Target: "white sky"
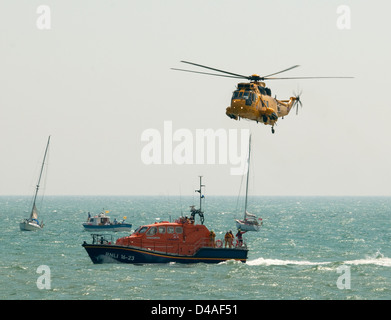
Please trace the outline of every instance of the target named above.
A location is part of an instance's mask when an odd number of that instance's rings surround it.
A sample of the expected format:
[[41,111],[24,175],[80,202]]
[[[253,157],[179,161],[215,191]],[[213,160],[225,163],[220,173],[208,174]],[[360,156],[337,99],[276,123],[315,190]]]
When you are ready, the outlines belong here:
[[[250,130],[253,136],[253,156],[251,193],[262,195],[391,195],[391,128],[390,81],[388,77],[391,73],[391,44],[389,40],[391,3],[387,1],[241,1],[223,0],[107,1],[2,0],[0,7],[0,195],[32,194],[48,134],[52,136],[45,194],[117,195],[192,194],[198,183],[198,175],[203,174],[207,195],[237,195],[242,177],[230,175],[231,164],[179,165],[175,164],[145,165],[140,154],[147,143],[140,140],[146,129],[156,129],[163,135],[163,121],[171,121],[174,130],[186,129],[195,136],[196,129]],[[278,122],[275,135],[271,134],[270,127],[246,121],[233,121],[224,114],[238,80],[172,71],[171,67],[208,71],[181,64],[179,60],[186,60],[246,75],[272,73],[297,64],[302,66],[280,76],[355,76],[352,80],[292,80],[270,81],[266,83],[280,99],[288,99],[297,89],[302,90],[303,107],[297,117],[294,112]],[[37,7],[43,3],[51,8],[51,30],[37,29]],[[351,11],[351,28],[343,31],[337,28],[337,7],[347,4]]]

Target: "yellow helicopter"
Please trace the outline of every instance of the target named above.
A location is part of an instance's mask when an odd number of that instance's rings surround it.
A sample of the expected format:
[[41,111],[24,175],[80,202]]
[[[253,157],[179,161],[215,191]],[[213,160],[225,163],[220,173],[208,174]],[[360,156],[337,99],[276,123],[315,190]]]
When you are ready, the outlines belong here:
[[186,61],[180,62],[219,72],[224,74],[219,74],[206,72],[202,72],[175,68],[170,68],[174,70],[224,77],[240,79],[247,79],[251,83],[239,83],[231,98],[231,105],[226,108],[226,115],[232,119],[239,120],[243,118],[272,126],[272,133],[275,133],[274,126],[280,116],[282,118],[288,115],[291,109],[296,107],[296,115],[298,112],[298,106],[303,107],[300,98],[300,93],[286,100],[280,100],[273,98],[270,88],[266,87],[264,80],[306,79],[345,78],[353,78],[351,77],[291,77],[277,78],[272,76],[297,68],[300,65],[295,65],[289,68],[265,76],[261,76],[254,74],[250,76],[246,76]]

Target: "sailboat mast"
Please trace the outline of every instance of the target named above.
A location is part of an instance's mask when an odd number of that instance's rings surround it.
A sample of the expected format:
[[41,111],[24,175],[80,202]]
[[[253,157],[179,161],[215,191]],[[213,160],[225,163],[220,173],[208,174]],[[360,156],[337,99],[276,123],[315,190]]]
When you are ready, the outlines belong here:
[[204,221],[204,217],[202,209],[202,198],[204,198],[204,196],[202,194],[202,187],[204,187],[206,186],[202,184],[202,176],[199,176],[200,180],[200,188],[194,191],[197,192],[200,194],[200,205],[199,209],[195,209],[195,205],[191,206],[191,215],[192,219],[194,219],[196,214],[199,214],[201,222],[202,225]]
[[34,197],[32,209],[31,214],[32,217],[34,209],[37,196],[40,184],[40,182],[42,175],[44,167],[46,157],[50,141],[50,137],[49,135],[46,147],[42,164],[39,177],[38,182],[36,186],[36,189]]
[[251,135],[250,133],[249,140],[249,145],[248,160],[247,175],[246,184],[246,188],[245,205],[244,214],[244,218],[246,218],[247,208],[248,191],[249,175],[250,164],[251,150]]
[[203,199],[202,192],[202,187],[204,187],[204,185],[202,185],[202,176],[199,176],[200,180],[200,189],[195,191],[199,192],[200,196],[200,204],[199,209],[201,213],[202,211],[202,197]]

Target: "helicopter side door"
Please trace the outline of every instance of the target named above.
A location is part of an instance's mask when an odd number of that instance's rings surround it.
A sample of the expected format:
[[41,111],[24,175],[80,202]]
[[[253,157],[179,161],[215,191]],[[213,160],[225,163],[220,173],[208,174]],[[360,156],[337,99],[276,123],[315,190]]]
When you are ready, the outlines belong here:
[[273,109],[276,114],[279,115],[278,110],[278,108],[276,100],[271,97],[268,97],[267,100],[267,105],[265,105],[269,108]]

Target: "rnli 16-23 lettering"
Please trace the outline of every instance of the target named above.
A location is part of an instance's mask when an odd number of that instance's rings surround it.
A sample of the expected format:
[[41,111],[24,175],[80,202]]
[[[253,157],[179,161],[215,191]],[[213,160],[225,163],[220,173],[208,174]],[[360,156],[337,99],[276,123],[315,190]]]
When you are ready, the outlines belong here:
[[121,254],[122,255],[120,255],[116,253],[106,252],[105,255],[110,257],[114,259],[119,259],[123,260],[134,261],[134,256]]

